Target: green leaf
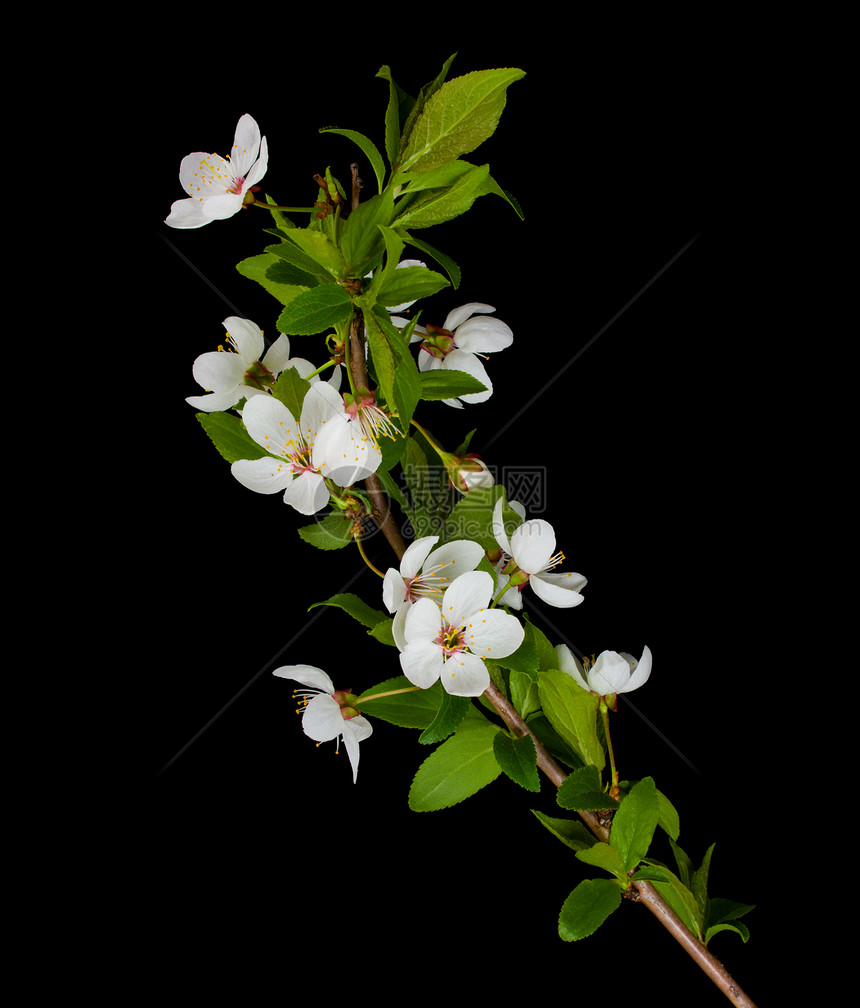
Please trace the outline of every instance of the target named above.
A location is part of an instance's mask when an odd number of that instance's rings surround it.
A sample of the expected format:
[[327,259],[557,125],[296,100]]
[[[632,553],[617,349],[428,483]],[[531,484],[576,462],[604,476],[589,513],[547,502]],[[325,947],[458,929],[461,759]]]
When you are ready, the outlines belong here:
[[507,505],[504,486],[496,486],[472,489],[452,509],[446,523],[447,539],[471,539],[481,544],[487,550],[498,547],[492,529],[493,510],[498,499],[506,500],[502,510],[514,514]]
[[610,915],[621,904],[622,892],[617,882],[609,879],[593,879],[581,882],[571,893],[565,901],[560,912],[558,924],[559,937],[566,941],[575,941],[591,935]]
[[596,766],[587,765],[573,771],[562,783],[556,793],[556,800],[560,807],[576,811],[615,809],[619,807],[618,802],[603,790],[599,771]]
[[[415,199],[410,199],[404,209],[398,212],[394,222],[396,226],[412,229],[419,229],[435,226],[453,219],[465,213],[472,205],[477,198],[486,193],[490,181],[488,164],[477,167],[468,165],[469,171],[465,173],[453,184],[443,189],[431,189]],[[460,165],[464,162],[453,162]]]
[[452,806],[471,796],[497,778],[502,771],[494,755],[494,738],[500,729],[485,721],[459,731],[436,749],[418,768],[409,791],[409,807],[416,812],[438,810]]
[[338,511],[334,511],[316,522],[297,529],[299,536],[311,545],[322,550],[331,550],[344,548],[354,540],[351,531],[352,521]]
[[[438,683],[426,690],[417,689],[405,676],[398,676],[379,683],[363,691],[358,698],[362,712],[401,727],[419,729],[425,729],[434,721],[441,701],[442,688]],[[399,690],[405,691],[392,696],[387,696],[367,701],[368,697]]]
[[414,237],[404,229],[398,228],[397,233],[402,239],[414,247],[420,252],[434,259],[442,268],[448,276],[454,290],[460,285],[462,275],[459,266],[451,257],[422,240]]
[[421,734],[418,741],[423,744],[432,744],[442,741],[456,729],[464,719],[471,706],[470,698],[454,696],[443,690],[440,704],[434,721]]
[[509,677],[509,687],[510,699],[523,721],[540,709],[540,701],[536,681],[529,675],[516,669],[511,669]]
[[658,799],[659,805],[658,820],[658,824],[667,834],[673,841],[677,841],[680,831],[679,815],[677,810],[665,795],[658,789]]
[[314,335],[325,331],[347,321],[354,311],[352,301],[344,288],[337,284],[328,283],[306,290],[298,295],[285,306],[278,319],[277,326],[279,332],[289,335]]
[[418,95],[410,104],[405,120],[401,118],[400,135],[397,155],[392,166],[393,169],[397,168],[402,160],[402,153],[408,143],[411,134],[428,100],[436,93],[446,80],[449,68],[457,53],[453,53],[445,62],[434,80],[422,87]]
[[351,140],[360,148],[367,158],[373,170],[377,180],[378,192],[382,192],[385,174],[384,162],[377,148],[370,139],[359,132],[351,130],[330,127],[320,129],[320,133],[334,133],[345,137]]
[[[238,263],[236,269],[241,275],[254,281],[259,284],[278,301],[284,306],[310,285],[286,282],[278,271],[278,267],[290,265],[271,253],[265,252],[259,255],[248,258]],[[308,277],[308,275],[296,270],[291,274],[284,274],[284,276]]]
[[707,889],[710,863],[714,848],[714,844],[710,844],[699,868],[693,873],[690,884],[690,888],[697,902],[703,921],[708,918],[709,903]]
[[310,383],[300,375],[293,365],[281,372],[275,383],[272,391],[274,396],[285,405],[294,419],[299,420],[301,416],[301,410],[305,395],[310,387]]
[[376,292],[375,299],[377,304],[387,307],[392,307],[408,301],[415,301],[432,295],[449,285],[449,281],[442,275],[424,266],[405,266],[392,271]]
[[265,457],[269,454],[250,437],[238,416],[224,412],[196,413],[196,417],[222,457],[231,463],[244,459],[256,459]]
[[266,250],[279,254],[284,253],[284,257],[308,271],[324,271],[330,279],[341,280],[346,274],[346,264],[342,252],[327,235],[320,231],[310,228],[296,229],[291,230],[283,244],[288,249],[291,243],[297,247],[307,260],[312,264],[310,268],[302,266],[302,260],[294,255],[288,256],[285,249],[270,248]]
[[400,147],[401,131],[401,123],[405,122],[414,103],[414,99],[401,89],[394,80],[389,67],[385,65],[380,68],[376,76],[389,82],[389,100],[386,111],[385,120],[385,141],[386,155],[390,165],[394,164]]
[[358,596],[352,593],[338,593],[326,600],[315,603],[308,607],[308,611],[321,606],[327,606],[338,607],[346,612],[360,623],[366,627],[372,628],[389,617],[384,612],[374,609]]
[[381,390],[387,404],[396,411],[402,429],[407,429],[419,400],[420,388],[419,372],[415,361],[401,337],[399,330],[391,323],[389,314],[380,306],[363,313],[369,348]]
[[340,246],[345,260],[344,275],[352,277],[363,277],[370,271],[385,249],[385,245],[380,227],[390,224],[394,213],[393,196],[389,191],[361,203],[348,215],[340,240]]
[[539,690],[542,709],[559,735],[580,757],[584,763],[594,765],[601,771],[605,764],[605,755],[597,734],[597,709],[599,698],[577,684],[573,678],[560,670],[552,669],[542,673],[539,680]]
[[620,803],[620,807],[613,818],[610,835],[610,842],[620,853],[627,871],[633,870],[647,853],[657,824],[658,812],[658,802],[657,791],[652,777],[645,777],[634,785]]
[[564,844],[575,851],[583,850],[593,845],[594,837],[581,821],[547,816],[543,813],[535,810],[531,810],[541,823]]
[[705,932],[703,941],[706,946],[717,932],[727,930],[737,933],[745,944],[749,938],[749,930],[747,926],[737,921],[732,922],[726,922],[709,927]]
[[658,868],[666,877],[669,881],[662,881],[652,877],[651,883],[660,895],[671,907],[690,931],[701,939],[703,922],[700,913],[698,905],[691,891],[665,864],[652,858],[645,858],[646,865]]
[[[286,264],[300,275],[312,278],[316,284],[331,282],[332,277],[329,271],[290,240],[283,238],[279,244],[268,246],[264,251],[264,255],[272,255]],[[270,264],[269,269],[273,268],[274,264]],[[296,231],[295,233],[304,233]]]
[[605,842],[598,842],[585,849],[576,852],[576,857],[587,864],[604,869],[626,885],[627,879],[625,867],[621,856],[617,849]]
[[442,400],[479,392],[486,390],[486,386],[476,378],[468,373],[452,369],[439,368],[419,373],[420,384],[421,388],[420,394],[421,400]]
[[526,74],[514,67],[473,72],[444,83],[428,99],[419,113],[409,136],[400,165],[400,171],[428,170],[472,151],[492,135],[496,128],[505,105],[507,88]]
[[498,764],[509,778],[527,790],[534,792],[540,791],[540,782],[536,761],[536,750],[533,739],[528,735],[514,739],[504,732],[499,732],[494,739],[494,752]]
[[387,618],[382,620],[370,629],[368,630],[368,634],[380,642],[388,646],[397,646],[393,634],[393,618]]

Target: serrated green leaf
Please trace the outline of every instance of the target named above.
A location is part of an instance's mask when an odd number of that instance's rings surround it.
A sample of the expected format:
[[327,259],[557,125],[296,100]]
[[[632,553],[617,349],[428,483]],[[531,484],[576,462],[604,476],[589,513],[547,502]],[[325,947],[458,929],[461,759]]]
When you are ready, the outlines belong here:
[[345,262],[343,275],[351,277],[363,277],[370,271],[385,249],[385,243],[380,228],[390,224],[394,214],[393,196],[389,191],[358,204],[357,208],[351,211],[345,223],[340,240],[340,246]]
[[575,851],[582,850],[593,845],[595,838],[579,819],[574,820],[548,816],[541,812],[535,810],[531,810],[541,823],[564,844]]
[[486,386],[476,378],[466,372],[459,371],[454,369],[440,368],[419,373],[421,399],[429,401],[449,399],[486,390]]
[[489,180],[489,165],[476,166],[468,166],[470,170],[457,179],[453,184],[441,189],[430,189],[408,200],[403,209],[399,209],[394,222],[397,227],[404,227],[408,229],[420,229],[435,226],[453,219],[468,211],[475,200],[486,192]]
[[380,68],[376,76],[389,82],[389,100],[386,111],[385,120],[385,148],[389,164],[393,166],[399,150],[401,135],[401,124],[405,122],[414,103],[414,99],[401,89],[394,80],[389,67],[385,65]]
[[560,807],[574,811],[586,811],[613,810],[619,808],[619,803],[603,790],[599,771],[595,765],[587,765],[573,771],[562,783],[556,791],[556,801]]
[[[322,269],[331,279],[340,280],[346,275],[346,262],[338,246],[323,232],[308,227],[294,229],[288,233],[284,246],[295,245],[311,263],[316,264],[316,270]],[[280,255],[285,249],[270,248],[266,250]],[[301,267],[301,261],[285,254],[284,256]]]
[[393,634],[393,619],[389,618],[385,618],[370,629],[368,630],[368,634],[381,643],[390,646],[397,646]]
[[278,319],[277,326],[279,332],[289,335],[315,335],[344,323],[351,317],[354,309],[351,299],[345,290],[338,284],[329,283],[305,290],[295,297],[285,306]]
[[[358,702],[361,712],[404,728],[425,729],[432,723],[436,716],[441,700],[442,688],[438,683],[426,690],[418,689],[404,676],[397,676],[381,682],[363,691],[358,697]],[[393,695],[381,696],[377,699],[367,699],[382,694],[388,694],[400,690]]]
[[397,234],[403,239],[423,254],[431,257],[439,264],[448,276],[453,289],[458,289],[462,278],[462,274],[459,266],[452,258],[421,239],[416,238],[404,229],[398,227]]
[[387,614],[370,606],[358,596],[352,593],[338,593],[326,600],[314,603],[308,607],[308,611],[321,606],[328,606],[340,608],[366,627],[372,628],[388,618]]
[[626,871],[620,854],[616,849],[606,842],[598,842],[576,853],[578,859],[594,867],[602,868],[626,884]]
[[534,792],[540,791],[540,781],[537,769],[535,744],[531,736],[527,735],[514,739],[504,732],[499,732],[494,740],[494,751],[497,761],[504,772],[509,778],[527,790]]
[[523,721],[540,709],[540,702],[537,684],[530,675],[515,669],[510,671],[509,680],[509,687],[510,699]]
[[331,550],[344,548],[354,540],[351,531],[352,522],[344,517],[340,511],[334,511],[321,519],[308,525],[302,526],[297,529],[299,535],[304,541],[321,550]]
[[461,802],[492,782],[500,775],[501,769],[494,755],[494,739],[500,728],[484,722],[459,731],[440,745],[418,768],[409,791],[409,807],[415,812],[440,810]]
[[273,395],[286,406],[291,415],[296,419],[300,419],[302,406],[306,394],[311,384],[299,374],[295,367],[291,366],[280,373],[272,390]]
[[369,348],[381,390],[386,403],[396,411],[401,429],[407,429],[419,400],[420,390],[420,379],[416,362],[403,342],[399,331],[392,323],[388,314],[382,307],[376,306],[370,312],[364,311],[365,330],[367,335]]
[[265,252],[259,255],[248,258],[239,262],[235,268],[243,276],[256,282],[284,306],[310,285],[291,282],[292,278],[299,276],[308,277],[308,275],[296,270],[291,273],[286,272],[282,274],[277,271],[280,266],[289,267],[287,263],[273,254]]
[[332,282],[332,276],[328,270],[308,255],[293,242],[282,236],[282,240],[278,244],[267,246],[262,254],[271,255],[286,263],[295,270],[315,280],[315,284]]
[[196,417],[221,456],[231,463],[239,460],[264,458],[269,454],[250,437],[238,415],[217,411],[209,413],[196,413]]
[[502,68],[473,72],[444,83],[429,97],[417,116],[400,163],[401,172],[427,170],[471,152],[492,135],[495,130],[506,103],[507,87],[525,75],[523,70],[512,68]]
[[443,276],[425,266],[412,265],[394,269],[375,293],[376,304],[389,308],[408,302],[431,296],[449,285],[449,281]]
[[658,801],[656,788],[652,777],[646,777],[636,783],[624,797],[617,812],[613,818],[610,835],[610,842],[620,853],[627,871],[633,870],[647,853],[657,824],[658,810]]
[[391,168],[396,169],[402,159],[402,153],[407,145],[412,132],[427,102],[439,89],[447,78],[448,71],[456,55],[454,52],[445,62],[434,80],[422,87],[419,93],[409,106],[405,119],[401,119],[398,153]]
[[369,138],[357,131],[330,127],[320,129],[320,133],[334,133],[345,137],[351,140],[360,148],[367,158],[376,177],[379,193],[382,192],[385,174],[384,162],[376,146]]
[[558,734],[586,764],[591,764],[602,770],[605,764],[605,754],[598,738],[597,725],[597,707],[599,698],[577,684],[572,677],[557,669],[551,669],[540,673],[539,688],[542,709]]
[[591,935],[610,915],[620,905],[622,898],[622,890],[616,881],[609,879],[593,879],[581,882],[571,893],[565,901],[560,912],[558,924],[559,937],[566,941],[575,941]]
[[744,943],[748,941],[750,933],[747,926],[738,921],[726,922],[709,927],[706,931],[703,940],[706,947],[716,933],[727,930],[738,934]]
[[665,831],[672,841],[677,841],[680,831],[679,815],[677,809],[662,792],[657,790],[659,804],[658,819],[658,825]]
[[709,902],[707,888],[710,863],[715,844],[711,844],[706,851],[702,864],[693,873],[690,882],[690,888],[697,902],[703,920],[708,920],[708,906]]
[[669,881],[662,881],[652,878],[651,883],[659,894],[671,907],[690,931],[701,939],[703,922],[700,915],[699,907],[690,889],[665,864],[652,858],[645,858],[645,863],[649,866],[657,868],[666,875]]
[[470,698],[453,696],[443,690],[439,707],[435,719],[421,734],[418,741],[423,744],[434,744],[443,740],[456,730],[466,716],[471,706]]

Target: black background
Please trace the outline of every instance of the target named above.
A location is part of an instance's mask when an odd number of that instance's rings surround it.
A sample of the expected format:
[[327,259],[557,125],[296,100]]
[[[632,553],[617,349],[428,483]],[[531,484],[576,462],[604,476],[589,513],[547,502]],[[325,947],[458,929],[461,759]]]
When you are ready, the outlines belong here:
[[[425,235],[459,262],[463,283],[420,306],[427,322],[468,301],[488,301],[515,332],[514,345],[487,362],[496,390],[490,402],[463,411],[422,403],[419,417],[452,447],[467,429],[490,466],[546,466],[546,519],[556,527],[568,568],[589,578],[584,605],[568,612],[532,603],[533,619],[555,641],[565,638],[582,652],[652,649],[653,677],[612,719],[622,777],[652,775],[681,811],[680,843],[697,862],[715,840],[711,894],[753,904],[750,944],[724,933],[711,946],[752,996],[766,1003],[777,922],[763,786],[774,719],[756,655],[780,634],[771,599],[779,586],[770,561],[779,536],[772,521],[782,462],[775,443],[790,423],[774,385],[761,219],[755,209],[767,156],[767,88],[749,79],[750,53],[737,40],[715,53],[701,24],[666,37],[659,27],[578,31],[572,22],[512,24],[489,40],[482,28],[372,41],[373,31],[320,23],[298,38],[275,17],[244,36],[244,61],[215,63],[202,46],[147,69],[157,84],[137,112],[157,141],[149,188],[140,190],[151,244],[142,311],[156,362],[157,445],[144,493],[149,513],[141,560],[158,572],[157,620],[143,632],[151,724],[151,800],[145,811],[155,972],[180,964],[190,992],[234,972],[254,1003],[263,974],[319,972],[336,996],[360,989],[435,996],[465,987],[491,999],[521,988],[590,997],[603,990],[610,1005],[653,982],[666,1005],[720,1005],[726,1001],[644,909],[625,904],[593,937],[572,946],[558,940],[555,921],[564,898],[590,871],[542,828],[529,810],[555,811],[551,787],[531,795],[504,778],[452,810],[417,815],[407,808],[408,783],[427,752],[414,733],[376,721],[354,786],[346,757],[303,737],[288,683],[270,675],[278,665],[306,662],[326,668],[340,686],[359,690],[399,672],[396,657],[338,610],[306,608],[347,586],[380,607],[378,579],[349,551],[322,554],[297,538],[301,518],[277,497],[257,496],[239,485],[205,437],[184,397],[197,393],[190,364],[220,341],[227,315],[249,316],[271,335],[279,306],[233,267],[268,243],[266,215],[253,208],[195,231],[174,231],[161,223],[180,190],[178,163],[191,150],[228,151],[238,116],[250,112],[269,140],[270,160],[262,188],[284,203],[313,200],[313,175],[329,166],[343,180],[358,152],[346,139],[317,133],[325,125],[361,130],[381,145],[387,84],[374,76],[383,63],[413,95],[457,51],[449,76],[502,65],[522,67],[496,134],[473,155],[524,207],[524,222],[501,200],[485,196],[462,218]],[[368,550],[379,567],[391,562],[384,538],[375,536]],[[292,353],[321,361],[320,348],[295,337]],[[459,980],[444,971],[455,962],[468,970]]]

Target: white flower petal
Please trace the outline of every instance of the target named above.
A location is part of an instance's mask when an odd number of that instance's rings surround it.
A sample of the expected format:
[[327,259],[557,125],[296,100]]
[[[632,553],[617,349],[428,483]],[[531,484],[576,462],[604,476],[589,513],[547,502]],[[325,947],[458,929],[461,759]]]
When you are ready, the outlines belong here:
[[260,151],[261,139],[261,131],[256,121],[248,114],[243,114],[238,121],[234,134],[234,140],[230,155],[231,166],[237,177],[244,177],[255,162]]
[[390,613],[395,613],[405,600],[406,596],[406,586],[402,574],[396,568],[387,568],[383,580],[382,596],[384,605]]
[[602,696],[623,691],[630,675],[630,667],[627,661],[615,651],[607,650],[599,654],[594,664],[587,672],[587,677],[591,690]]
[[496,318],[471,317],[459,326],[454,334],[455,344],[461,350],[479,354],[497,352],[510,346],[513,341],[513,332],[507,324]]
[[467,571],[452,582],[445,592],[442,601],[442,618],[445,624],[456,627],[463,626],[471,616],[488,607],[494,587],[494,581],[490,574],[483,571]]
[[404,552],[400,562],[400,571],[403,577],[410,579],[415,577],[421,569],[428,555],[439,540],[439,536],[425,536],[417,539],[410,544]]
[[[403,673],[413,684],[423,689],[429,688],[438,680],[443,668],[443,653],[441,647],[428,640],[415,643],[409,643],[400,654],[400,662]],[[412,606],[413,612],[416,606]]]
[[409,644],[427,641],[433,641],[439,636],[442,626],[442,619],[438,604],[429,598],[425,597],[419,599],[411,605],[405,619],[404,628],[404,640]]
[[238,460],[231,465],[231,471],[235,478],[245,487],[259,493],[272,494],[282,491],[292,482],[294,475],[290,465],[286,462],[267,456],[259,459],[249,460]]
[[[641,657],[632,670],[630,677],[623,688],[619,688],[616,692],[630,692],[640,687],[647,681],[650,676],[652,665],[652,654],[649,648],[645,646]],[[628,662],[630,666],[630,662],[627,656],[623,656]]]
[[261,395],[249,398],[242,412],[242,420],[250,436],[262,447],[273,454],[287,458],[296,453],[301,447],[298,424],[285,405],[271,395]]
[[224,320],[223,325],[245,366],[260,360],[263,354],[265,346],[264,338],[259,326],[247,319],[236,316],[231,316]]
[[530,574],[538,573],[543,570],[555,552],[556,539],[553,527],[542,519],[530,519],[525,521],[512,532],[510,539],[510,554],[521,569]]
[[333,697],[325,693],[319,693],[307,702],[302,718],[302,727],[304,732],[315,741],[321,742],[335,739],[343,733],[344,723],[340,706]]
[[460,652],[449,657],[444,663],[441,670],[440,679],[443,687],[450,695],[469,697],[478,697],[490,686],[490,676],[484,662],[475,655],[464,652]]
[[484,303],[475,302],[471,302],[452,310],[446,318],[442,328],[452,332],[458,328],[464,321],[472,315],[478,313],[490,313],[495,311],[494,307]]
[[524,627],[517,618],[499,609],[488,609],[472,616],[465,626],[463,634],[463,641],[472,653],[491,661],[497,658],[507,657],[519,648],[524,638]]
[[273,675],[283,678],[291,679],[309,687],[319,689],[330,694],[334,692],[334,686],[328,674],[317,667],[304,664],[283,666],[273,671]]
[[407,643],[405,636],[405,624],[406,618],[413,604],[405,601],[397,608],[392,621],[392,634],[396,645],[399,651],[403,651]]
[[496,541],[505,553],[510,556],[511,544],[504,525],[502,514],[503,504],[501,497],[496,503],[494,507],[491,526],[493,535]]
[[306,470],[298,474],[285,489],[283,500],[303,515],[314,515],[324,508],[329,500],[329,491],[322,477],[319,473]]
[[583,688],[590,691],[590,687],[586,678],[584,670],[580,662],[568,647],[562,643],[554,647],[558,658],[558,665],[559,669],[569,675]]
[[437,582],[440,589],[444,592],[453,579],[464,573],[475,569],[485,554],[484,548],[479,544],[470,540],[455,540],[444,544],[431,552],[424,565],[425,570],[432,571],[433,578],[442,579]]
[[241,398],[238,390],[242,386],[247,365],[238,354],[225,351],[209,351],[197,357],[192,366],[192,374],[196,382],[205,390],[222,393],[233,392],[235,396],[233,404]]
[[287,367],[298,362],[290,360],[290,344],[289,337],[281,333],[266,351],[261,359],[261,363],[273,374],[279,374]]
[[472,403],[479,403],[489,399],[493,391],[493,385],[482,362],[472,353],[466,352],[460,349],[455,349],[448,353],[444,361],[444,368],[466,372],[482,383],[485,387],[484,391],[464,394],[459,397],[463,402]]
[[579,590],[584,581],[579,574],[553,574],[543,573],[530,576],[529,584],[536,595],[548,604],[561,608],[570,608],[578,605],[585,599]]

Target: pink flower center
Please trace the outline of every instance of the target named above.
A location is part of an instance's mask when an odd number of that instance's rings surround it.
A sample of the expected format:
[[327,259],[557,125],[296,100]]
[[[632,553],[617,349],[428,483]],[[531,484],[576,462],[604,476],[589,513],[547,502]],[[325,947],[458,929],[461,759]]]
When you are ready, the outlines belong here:
[[453,654],[464,651],[467,647],[463,641],[462,627],[457,627],[446,625],[442,627],[439,635],[436,639],[435,643],[441,647],[446,658]]

